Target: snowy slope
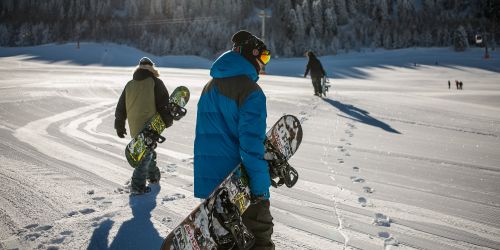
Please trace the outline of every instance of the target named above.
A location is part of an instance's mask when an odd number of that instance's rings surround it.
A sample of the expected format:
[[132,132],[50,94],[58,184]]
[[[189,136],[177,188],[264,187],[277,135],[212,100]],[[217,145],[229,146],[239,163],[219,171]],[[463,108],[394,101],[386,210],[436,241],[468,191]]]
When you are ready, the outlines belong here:
[[[273,59],[259,82],[268,97],[268,125],[284,113],[294,114],[303,121],[304,143],[290,162],[300,173],[300,180],[293,189],[272,189],[271,202],[275,225],[274,239],[279,249],[500,249],[500,82],[500,54],[494,51],[490,60],[481,59],[482,50],[474,49],[461,53],[436,48],[356,53],[320,58],[332,79],[333,88],[328,98],[318,98],[312,95],[310,79],[302,78],[306,58]],[[199,57],[154,57],[131,48],[109,44],[83,44],[78,51],[73,44],[20,48],[0,48],[0,249],[157,249],[166,234],[199,203],[193,196],[192,159],[196,106],[202,87],[209,79],[208,72],[211,62]],[[192,89],[192,99],[188,105],[188,115],[165,132],[167,142],[159,146],[159,166],[162,171],[161,187],[153,187],[152,193],[142,197],[130,197],[124,190],[132,172],[122,153],[127,140],[116,137],[113,127],[114,111],[117,99],[140,57],[145,55],[152,57],[160,68],[161,77],[169,90],[181,84]],[[447,81],[463,80],[465,90],[448,89]]]

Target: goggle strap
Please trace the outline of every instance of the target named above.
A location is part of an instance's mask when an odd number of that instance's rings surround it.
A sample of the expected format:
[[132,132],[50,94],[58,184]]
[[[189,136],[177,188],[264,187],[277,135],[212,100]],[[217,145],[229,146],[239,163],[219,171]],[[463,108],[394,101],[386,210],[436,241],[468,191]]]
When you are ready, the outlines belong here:
[[234,48],[233,46],[233,51],[234,51],[240,54],[242,53],[242,46],[235,46]]

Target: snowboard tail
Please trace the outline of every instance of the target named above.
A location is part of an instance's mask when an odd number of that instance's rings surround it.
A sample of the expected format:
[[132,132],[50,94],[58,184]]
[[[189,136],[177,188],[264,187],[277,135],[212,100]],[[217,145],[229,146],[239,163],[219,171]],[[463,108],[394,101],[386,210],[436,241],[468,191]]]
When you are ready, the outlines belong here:
[[300,121],[295,116],[287,115],[279,119],[273,127],[277,125],[277,129],[272,129],[267,132],[266,135],[265,145],[266,153],[264,157],[268,162],[270,168],[271,180],[273,186],[278,187],[284,184],[289,188],[293,187],[298,180],[298,173],[288,162],[288,161],[296,151],[302,140],[302,131]]

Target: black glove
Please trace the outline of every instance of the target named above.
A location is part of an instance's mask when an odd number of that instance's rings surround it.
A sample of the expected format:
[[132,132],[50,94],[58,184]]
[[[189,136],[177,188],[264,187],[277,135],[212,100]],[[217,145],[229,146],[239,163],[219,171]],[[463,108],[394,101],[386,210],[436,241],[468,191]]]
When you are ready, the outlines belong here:
[[125,138],[125,136],[127,133],[125,129],[121,130],[123,129],[118,129],[116,130],[118,137],[123,138]]

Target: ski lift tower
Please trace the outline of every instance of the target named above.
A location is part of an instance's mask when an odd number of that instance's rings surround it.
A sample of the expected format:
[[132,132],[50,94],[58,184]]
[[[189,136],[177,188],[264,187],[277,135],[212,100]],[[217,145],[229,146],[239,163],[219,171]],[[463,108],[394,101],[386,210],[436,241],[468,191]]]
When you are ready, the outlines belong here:
[[[262,19],[262,23],[261,40],[265,43],[266,43],[265,32],[265,22],[266,18],[271,17],[271,16],[266,13],[265,9],[262,9],[260,13],[259,12],[259,17],[263,18]],[[265,66],[263,66],[260,73],[263,74],[265,74]],[[267,4],[264,6],[267,7]]]
[[259,16],[260,17],[262,18],[262,23],[261,40],[265,43],[266,43],[265,36],[265,22],[266,18],[272,17],[271,16],[267,14],[265,10],[264,9],[260,11]]

